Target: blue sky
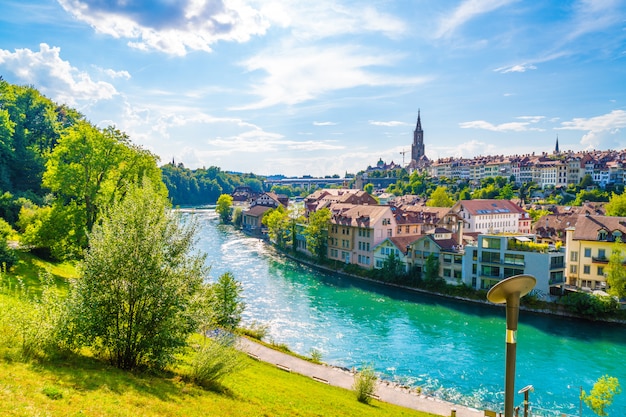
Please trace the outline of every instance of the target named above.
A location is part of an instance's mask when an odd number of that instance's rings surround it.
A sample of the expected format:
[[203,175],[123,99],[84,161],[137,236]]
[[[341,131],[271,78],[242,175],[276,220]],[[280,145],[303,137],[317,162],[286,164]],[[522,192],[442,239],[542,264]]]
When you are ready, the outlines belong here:
[[417,115],[420,108],[427,156],[432,159],[454,156],[503,155],[552,152],[557,136],[562,150],[626,149],[626,0],[548,1],[498,0],[329,1],[269,0],[0,0],[0,74],[11,83],[33,85],[49,98],[75,107],[97,126],[113,125],[129,134],[133,141],[159,155],[163,164],[173,159],[191,168],[217,166],[225,170],[284,175],[328,175],[358,172],[381,159],[403,163],[402,151],[410,151]]

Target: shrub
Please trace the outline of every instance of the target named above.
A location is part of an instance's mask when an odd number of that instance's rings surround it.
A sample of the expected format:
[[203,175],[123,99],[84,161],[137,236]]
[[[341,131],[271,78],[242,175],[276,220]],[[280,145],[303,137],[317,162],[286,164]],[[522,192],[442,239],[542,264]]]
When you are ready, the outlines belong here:
[[237,332],[244,335],[257,340],[263,340],[267,336],[269,328],[268,324],[262,324],[257,322],[253,322],[252,324],[247,327],[241,327],[237,329]]
[[375,386],[377,378],[372,367],[368,365],[362,368],[360,372],[355,375],[355,380],[353,386],[358,401],[364,403],[369,403],[370,399],[373,394],[375,390]]
[[310,352],[311,360],[312,362],[317,364],[321,363],[322,357],[322,353],[320,350],[313,348],[312,348]]
[[227,375],[240,370],[244,368],[245,364],[242,354],[233,347],[233,337],[221,336],[214,339],[205,339],[203,343],[195,348],[195,352],[188,375],[189,380],[202,387],[209,388]]

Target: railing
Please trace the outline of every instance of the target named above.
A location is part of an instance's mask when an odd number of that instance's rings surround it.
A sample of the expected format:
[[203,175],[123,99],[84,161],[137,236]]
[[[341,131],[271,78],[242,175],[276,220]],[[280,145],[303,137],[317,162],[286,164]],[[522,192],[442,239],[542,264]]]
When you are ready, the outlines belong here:
[[595,263],[608,264],[609,260],[608,258],[604,256],[605,257],[592,257],[592,262]]

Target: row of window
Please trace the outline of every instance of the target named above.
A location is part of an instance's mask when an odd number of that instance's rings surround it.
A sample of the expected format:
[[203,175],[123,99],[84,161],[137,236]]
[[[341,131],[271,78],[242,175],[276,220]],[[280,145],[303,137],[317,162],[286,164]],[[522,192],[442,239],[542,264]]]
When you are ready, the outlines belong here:
[[[588,275],[592,274],[591,273],[591,266],[589,265],[583,265],[583,274]],[[604,266],[597,266],[597,269],[596,274],[599,276],[603,276],[605,271],[605,270]],[[573,264],[574,265],[570,265],[570,273],[575,274],[578,272],[577,265]]]

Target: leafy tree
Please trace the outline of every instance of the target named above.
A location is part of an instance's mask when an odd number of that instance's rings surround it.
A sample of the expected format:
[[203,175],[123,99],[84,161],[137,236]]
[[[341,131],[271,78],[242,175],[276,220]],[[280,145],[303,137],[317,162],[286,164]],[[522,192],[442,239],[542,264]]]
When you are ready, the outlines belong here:
[[440,279],[439,274],[439,259],[437,258],[431,253],[426,259],[424,264],[425,268],[425,277],[427,281],[436,281]]
[[393,250],[388,256],[384,259],[383,264],[381,271],[383,279],[389,281],[394,281],[398,279],[402,275],[405,273],[404,266],[399,257],[396,256]]
[[240,207],[236,207],[233,213],[233,217],[232,221],[234,226],[238,228],[241,228],[243,220],[243,211]]
[[233,205],[233,199],[231,195],[227,194],[221,194],[217,201],[217,204],[215,209],[219,216],[222,223],[228,223],[231,218],[231,209]]
[[369,194],[372,194],[374,187],[375,186],[371,183],[369,183],[364,186],[364,191]]
[[328,208],[324,208],[309,214],[308,223],[303,232],[307,243],[307,247],[311,253],[312,253],[320,259],[324,259],[327,255],[327,245],[328,227],[330,222],[331,214],[330,210]]
[[576,198],[573,203],[573,205],[580,206],[587,201],[594,202],[604,202],[609,201],[608,193],[602,191],[598,189],[593,189],[589,191],[582,189],[576,194]]
[[79,346],[88,346],[120,368],[131,369],[144,365],[161,368],[173,362],[175,352],[184,346],[189,335],[199,328],[190,308],[192,301],[202,288],[206,270],[203,256],[194,251],[196,225],[191,223],[183,224],[173,211],[169,211],[169,202],[156,186],[145,180],[143,186],[135,185],[127,186],[124,198],[107,208],[101,222],[94,227],[82,268],[82,277],[75,282],[69,296],[71,315],[75,330],[73,341]]
[[605,375],[597,380],[589,394],[584,391],[581,394],[581,398],[590,409],[597,415],[601,417],[608,417],[609,415],[607,410],[613,402],[614,396],[621,393],[621,389],[618,378]]
[[497,198],[500,199],[506,200],[510,200],[514,197],[514,193],[512,184],[511,183],[507,183],[501,188]]
[[532,196],[532,192],[537,188],[537,184],[533,182],[525,182],[520,185],[517,191],[518,197],[521,201],[522,205],[523,205],[529,202]]
[[430,207],[451,207],[454,205],[454,201],[452,199],[448,194],[446,190],[447,187],[443,186],[438,186],[430,195],[426,205]]
[[607,277],[606,279],[609,286],[608,293],[620,299],[626,297],[626,267],[624,267],[624,259],[623,255],[624,244],[618,239],[613,245],[607,268]]
[[613,192],[610,197],[609,201],[605,206],[606,211],[606,215],[611,216],[626,216],[626,193],[618,194]]
[[262,219],[262,224],[266,225],[268,229],[268,233],[270,240],[274,242],[278,246],[282,248],[289,246],[291,236],[290,234],[292,222],[284,206],[280,205],[277,208],[268,210],[264,215]]
[[160,172],[156,164],[156,157],[147,151],[131,144],[128,136],[112,127],[101,130],[84,121],[79,121],[62,135],[49,157],[43,177],[43,185],[52,191],[54,198],[50,219],[55,221],[55,225],[41,224],[44,229],[54,229],[60,239],[67,243],[66,247],[68,254],[79,256],[88,243],[88,235],[104,209],[112,204],[122,196],[128,184],[141,182],[145,178],[149,179],[153,185],[161,194],[165,195],[166,190],[161,180]]
[[243,289],[240,282],[236,281],[232,273],[226,272],[219,277],[216,283],[211,286],[210,310],[213,316],[215,325],[226,330],[233,331],[237,328],[241,320],[245,305],[241,296]]
[[595,184],[590,174],[585,174],[578,185],[579,189],[584,189],[588,187],[592,186]]

